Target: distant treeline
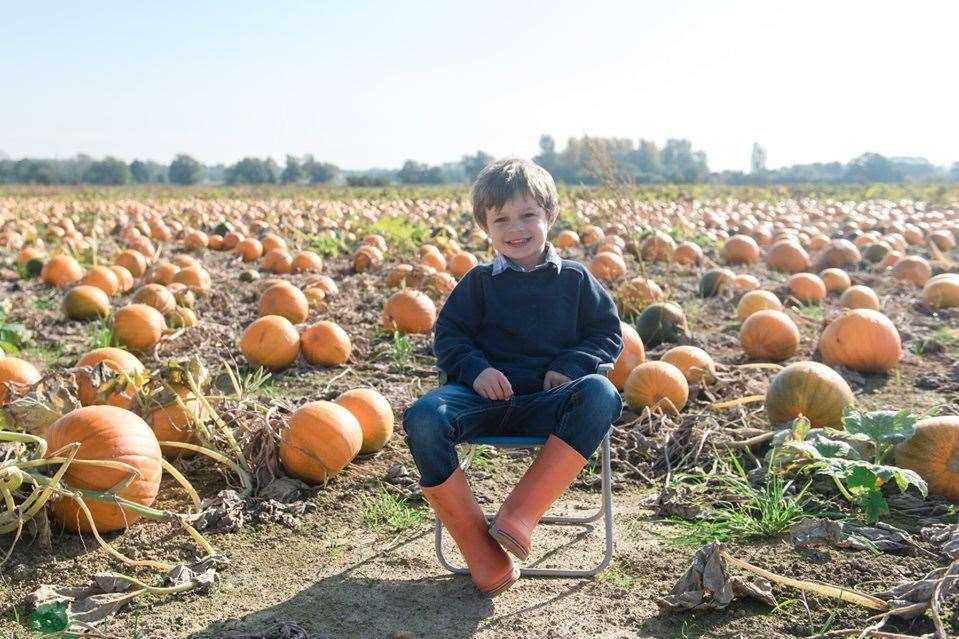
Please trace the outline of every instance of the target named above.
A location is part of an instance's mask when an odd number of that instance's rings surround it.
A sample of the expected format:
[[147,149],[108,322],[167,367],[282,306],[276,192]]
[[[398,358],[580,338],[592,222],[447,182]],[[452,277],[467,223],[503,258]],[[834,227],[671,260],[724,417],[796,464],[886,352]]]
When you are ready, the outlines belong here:
[[[694,150],[689,139],[669,139],[661,148],[655,141],[618,138],[571,138],[560,152],[551,136],[541,136],[540,151],[533,159],[549,170],[557,181],[568,184],[609,184],[611,180],[640,184],[709,183],[740,185],[876,183],[959,181],[959,161],[948,168],[936,166],[924,158],[890,158],[874,153],[866,153],[845,163],[838,162],[803,164],[775,169],[766,169],[766,151],[757,144],[752,145],[751,172],[732,171],[710,172],[705,152]],[[493,156],[482,151],[435,167],[408,159],[399,169],[343,170],[334,164],[318,161],[311,155],[287,157],[282,168],[271,158],[245,158],[232,165],[205,165],[186,154],[177,155],[168,166],[154,161],[135,160],[129,163],[113,157],[97,159],[82,154],[70,159],[0,159],[0,183],[121,185],[130,184],[332,184],[352,186],[385,186],[391,184],[454,184],[471,182]]]

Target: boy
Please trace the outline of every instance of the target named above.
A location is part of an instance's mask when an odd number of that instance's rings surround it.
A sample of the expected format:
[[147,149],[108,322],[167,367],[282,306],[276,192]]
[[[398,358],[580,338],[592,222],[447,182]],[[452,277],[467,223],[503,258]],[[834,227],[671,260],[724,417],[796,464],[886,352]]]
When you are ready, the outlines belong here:
[[[596,371],[600,363],[613,363],[622,348],[619,318],[612,298],[580,262],[561,259],[545,236],[557,217],[557,191],[551,175],[533,162],[510,158],[487,165],[472,188],[473,215],[498,254],[492,263],[478,265],[466,274],[448,297],[435,323],[433,349],[438,365],[449,381],[418,399],[402,415],[406,439],[418,469],[424,496],[457,543],[477,588],[492,597],[516,582],[519,572],[508,553],[525,560],[530,550],[530,535],[545,511],[567,489],[621,413],[622,401],[614,385]],[[488,525],[459,465],[454,445],[480,435],[548,436],[546,445]]]

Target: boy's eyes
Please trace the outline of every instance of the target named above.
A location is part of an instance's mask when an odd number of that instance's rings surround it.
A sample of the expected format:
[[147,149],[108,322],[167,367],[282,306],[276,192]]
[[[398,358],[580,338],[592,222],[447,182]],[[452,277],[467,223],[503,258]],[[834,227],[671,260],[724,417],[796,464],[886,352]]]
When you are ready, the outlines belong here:
[[[528,213],[522,214],[520,218],[533,218],[537,217],[537,213],[529,212]],[[493,222],[494,224],[507,222],[509,218],[503,217],[499,217],[501,218],[496,218]]]

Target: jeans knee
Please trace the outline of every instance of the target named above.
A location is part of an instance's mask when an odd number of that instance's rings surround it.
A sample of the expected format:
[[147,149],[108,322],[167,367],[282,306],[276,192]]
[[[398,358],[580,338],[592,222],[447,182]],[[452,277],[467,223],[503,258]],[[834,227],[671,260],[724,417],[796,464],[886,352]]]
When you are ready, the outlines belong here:
[[580,391],[597,415],[608,415],[607,424],[615,421],[621,414],[623,405],[621,395],[614,385],[605,375],[597,374],[591,374],[581,378],[582,387]]
[[429,397],[422,397],[407,408],[404,412],[402,422],[407,444],[412,451],[421,450],[433,447],[446,441],[452,441],[452,427],[446,413],[445,406]]

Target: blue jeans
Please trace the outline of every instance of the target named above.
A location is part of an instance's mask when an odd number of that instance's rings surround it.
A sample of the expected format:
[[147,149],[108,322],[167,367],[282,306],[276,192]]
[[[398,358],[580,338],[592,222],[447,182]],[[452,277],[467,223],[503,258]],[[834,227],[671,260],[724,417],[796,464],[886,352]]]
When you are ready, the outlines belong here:
[[614,385],[603,375],[591,374],[544,391],[514,397],[506,401],[486,399],[464,384],[452,382],[439,387],[422,396],[405,410],[402,419],[408,445],[421,476],[420,484],[426,488],[442,484],[459,466],[455,445],[478,436],[542,436],[555,435],[588,459],[600,444],[614,421],[622,414],[622,400]]

